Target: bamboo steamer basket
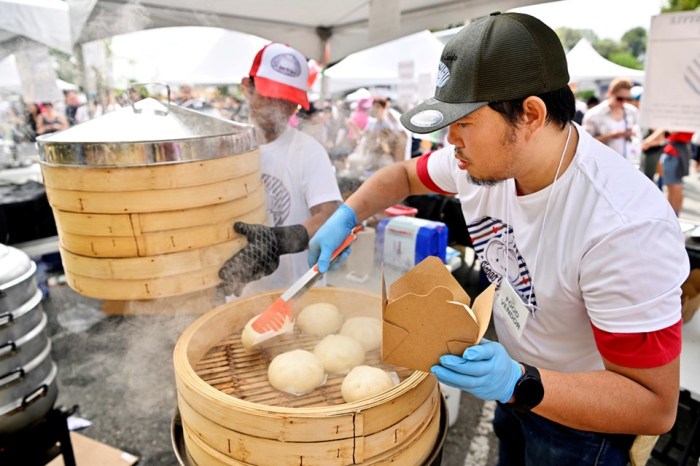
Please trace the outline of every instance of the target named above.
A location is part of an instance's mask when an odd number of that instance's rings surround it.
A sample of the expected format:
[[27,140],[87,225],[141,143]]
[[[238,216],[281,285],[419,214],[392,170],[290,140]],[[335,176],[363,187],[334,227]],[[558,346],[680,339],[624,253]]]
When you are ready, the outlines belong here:
[[38,138],[42,170],[47,196],[56,220],[61,256],[69,285],[81,294],[107,300],[144,300],[177,296],[213,287],[219,283],[218,271],[225,261],[245,246],[245,239],[233,231],[233,222],[265,223],[267,217],[257,144],[252,127],[216,118],[151,99],[145,99],[132,105],[61,132]]
[[[320,339],[301,334],[297,329],[294,334],[277,337],[250,351],[244,349],[240,340],[242,329],[249,319],[266,309],[279,295],[279,291],[249,297],[216,307],[195,321],[180,337],[174,351],[174,362],[179,408],[187,453],[197,465],[325,465],[382,464],[421,465],[430,454],[437,440],[441,421],[439,388],[436,379],[428,373],[384,365],[380,360],[379,350],[367,353],[366,364],[381,367],[398,375],[400,383],[389,390],[373,397],[345,404],[339,391],[344,375],[330,375],[324,385],[305,395],[296,396],[277,391],[268,384],[267,365],[277,354],[299,348],[311,350]],[[381,317],[381,298],[377,295],[355,290],[332,288],[312,288],[294,306],[295,314],[310,303],[331,302],[347,317],[362,315]]]

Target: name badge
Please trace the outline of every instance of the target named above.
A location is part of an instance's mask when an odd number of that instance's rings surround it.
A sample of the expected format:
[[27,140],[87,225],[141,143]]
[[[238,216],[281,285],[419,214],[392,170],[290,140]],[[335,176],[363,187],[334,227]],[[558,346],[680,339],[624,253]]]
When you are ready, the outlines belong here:
[[521,337],[527,322],[530,312],[528,308],[507,279],[503,279],[498,290],[496,291],[495,304],[496,309],[504,315],[509,329],[517,338]]

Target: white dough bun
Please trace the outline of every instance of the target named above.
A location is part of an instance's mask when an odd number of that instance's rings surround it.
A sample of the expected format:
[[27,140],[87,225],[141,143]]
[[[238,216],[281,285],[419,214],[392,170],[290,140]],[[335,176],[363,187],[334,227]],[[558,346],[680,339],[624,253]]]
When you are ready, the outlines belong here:
[[393,387],[394,383],[388,373],[379,368],[364,365],[360,365],[352,369],[345,377],[341,386],[341,393],[344,400],[348,403],[368,398],[379,394]]
[[342,373],[346,373],[351,369],[363,363],[365,359],[365,352],[361,344],[354,339],[343,335],[328,335],[321,340],[314,348],[314,354],[322,363],[326,371],[331,374]]
[[337,332],[341,327],[343,323],[343,316],[336,306],[330,303],[322,303],[309,304],[300,312],[296,319],[296,324],[303,333],[314,336],[323,337]]
[[323,384],[326,379],[325,371],[321,362],[313,353],[305,350],[298,349],[280,354],[273,359],[268,368],[268,378],[269,382],[275,389],[295,395],[301,395],[310,392]]

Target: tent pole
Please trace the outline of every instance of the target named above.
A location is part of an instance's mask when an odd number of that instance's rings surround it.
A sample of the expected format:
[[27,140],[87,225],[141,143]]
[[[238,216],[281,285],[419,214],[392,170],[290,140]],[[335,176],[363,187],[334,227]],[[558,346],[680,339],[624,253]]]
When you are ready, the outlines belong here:
[[331,27],[320,26],[316,28],[316,32],[321,41],[321,45],[320,56],[322,57],[321,64],[322,67],[321,72],[321,86],[319,100],[325,100],[328,96],[328,79],[325,73],[330,61],[330,41],[333,31]]

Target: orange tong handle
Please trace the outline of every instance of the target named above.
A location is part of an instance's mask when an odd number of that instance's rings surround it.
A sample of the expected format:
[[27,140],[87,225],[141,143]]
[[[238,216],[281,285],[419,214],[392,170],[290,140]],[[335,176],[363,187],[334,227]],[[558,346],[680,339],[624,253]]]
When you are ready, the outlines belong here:
[[[353,243],[356,238],[356,234],[363,229],[362,225],[358,225],[351,230],[351,232],[341,244],[333,253],[331,257],[331,263],[335,259],[347,248]],[[318,272],[318,263],[313,268]]]

